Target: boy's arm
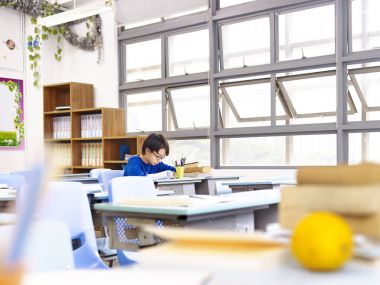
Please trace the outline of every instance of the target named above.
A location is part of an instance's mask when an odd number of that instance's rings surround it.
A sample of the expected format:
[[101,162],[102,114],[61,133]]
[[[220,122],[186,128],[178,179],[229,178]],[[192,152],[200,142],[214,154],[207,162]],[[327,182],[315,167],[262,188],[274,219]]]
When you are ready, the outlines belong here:
[[161,171],[169,170],[174,172],[177,170],[174,167],[163,163],[164,162],[161,162],[159,163],[157,168],[158,172],[163,172]]

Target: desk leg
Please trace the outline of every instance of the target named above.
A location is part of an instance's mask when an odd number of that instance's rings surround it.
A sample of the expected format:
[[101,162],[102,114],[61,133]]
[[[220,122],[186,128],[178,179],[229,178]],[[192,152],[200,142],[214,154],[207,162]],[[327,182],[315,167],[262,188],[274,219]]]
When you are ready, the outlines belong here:
[[275,223],[278,222],[278,204],[273,204],[269,205],[269,208],[254,211],[254,216],[255,230],[261,230],[265,231],[266,229],[267,224],[271,223]]

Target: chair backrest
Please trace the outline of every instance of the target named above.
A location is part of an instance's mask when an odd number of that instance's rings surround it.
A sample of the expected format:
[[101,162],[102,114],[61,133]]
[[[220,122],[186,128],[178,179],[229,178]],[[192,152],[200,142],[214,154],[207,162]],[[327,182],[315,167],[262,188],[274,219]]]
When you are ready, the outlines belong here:
[[24,177],[20,175],[6,174],[0,174],[0,184],[7,184],[8,186],[18,190],[22,189],[26,182]]
[[[66,223],[58,221],[37,221],[32,224],[28,235],[23,253],[23,263],[25,264],[28,271],[38,272],[42,272],[60,270],[74,269],[74,261],[69,230]],[[2,248],[1,251],[4,252],[4,250],[9,249],[15,229],[15,225],[4,225],[0,227],[0,244]]]
[[26,183],[31,183],[29,182],[33,180],[32,176],[36,174],[31,170],[24,170],[22,171],[15,171],[10,174],[15,175],[20,175],[24,177]]
[[111,180],[114,178],[118,177],[122,177],[124,174],[123,170],[108,170],[110,171],[105,171],[100,173],[99,176],[99,183],[102,183],[102,186],[104,191],[108,191],[111,185]]
[[76,268],[105,268],[106,266],[102,263],[98,254],[92,218],[88,198],[80,182],[67,182],[58,181],[48,183],[48,191],[43,206],[38,214],[38,217],[44,220],[54,220],[65,221],[69,227],[70,235],[74,245],[74,256]]
[[107,171],[109,171],[112,169],[104,168],[99,168],[97,169],[91,169],[90,172],[90,177],[95,178],[99,178],[100,173]]
[[123,176],[125,177],[120,177],[112,179],[111,195],[109,193],[110,201],[115,202],[121,202],[125,199],[130,198],[152,198],[156,197],[156,191],[153,180],[151,178],[144,176]]

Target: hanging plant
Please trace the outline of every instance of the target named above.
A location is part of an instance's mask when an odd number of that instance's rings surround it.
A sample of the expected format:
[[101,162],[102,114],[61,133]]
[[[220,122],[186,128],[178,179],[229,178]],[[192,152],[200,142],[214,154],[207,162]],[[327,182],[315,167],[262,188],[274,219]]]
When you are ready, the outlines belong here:
[[41,79],[40,72],[40,67],[39,63],[41,58],[41,41],[50,39],[48,38],[56,35],[57,39],[57,46],[56,51],[54,55],[55,58],[59,63],[62,59],[62,47],[61,49],[62,34],[63,36],[66,28],[62,25],[58,26],[49,28],[45,26],[39,27],[37,24],[37,19],[33,17],[31,19],[31,23],[35,26],[33,35],[29,35],[27,38],[27,46],[29,53],[29,57],[28,57],[30,64],[30,68],[33,73],[33,83],[34,87],[39,87],[40,77]]
[[[41,77],[40,73],[41,45],[42,40],[47,40],[53,37],[57,37],[57,48],[54,57],[58,62],[62,61],[62,56],[63,56],[61,44],[62,42],[62,38],[64,38],[72,45],[84,50],[92,51],[96,49],[98,50],[98,64],[101,59],[102,38],[101,29],[101,20],[99,16],[91,17],[48,28],[45,26],[39,27],[37,24],[37,17],[46,17],[61,12],[61,6],[56,3],[52,4],[45,0],[2,0],[1,6],[21,11],[31,16],[31,22],[34,26],[33,34],[27,36],[27,46],[29,53],[28,58],[31,66],[29,66],[33,73],[33,84],[37,89],[39,86]],[[72,26],[83,22],[86,21],[87,32],[85,37],[81,37],[72,31]]]

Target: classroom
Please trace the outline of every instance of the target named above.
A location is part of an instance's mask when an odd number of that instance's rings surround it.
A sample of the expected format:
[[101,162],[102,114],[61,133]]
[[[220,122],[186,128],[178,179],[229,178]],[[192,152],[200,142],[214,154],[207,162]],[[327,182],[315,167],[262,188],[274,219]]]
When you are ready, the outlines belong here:
[[0,0],[0,285],[78,284],[89,281],[92,285],[124,281],[130,284],[181,284],[186,285],[267,284],[380,284],[380,96],[375,92],[380,85],[380,0]]

